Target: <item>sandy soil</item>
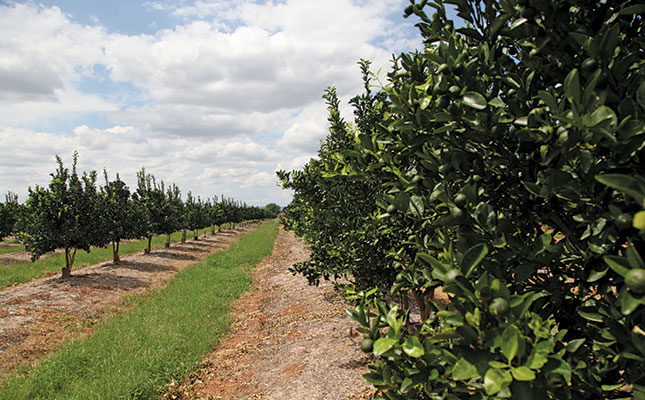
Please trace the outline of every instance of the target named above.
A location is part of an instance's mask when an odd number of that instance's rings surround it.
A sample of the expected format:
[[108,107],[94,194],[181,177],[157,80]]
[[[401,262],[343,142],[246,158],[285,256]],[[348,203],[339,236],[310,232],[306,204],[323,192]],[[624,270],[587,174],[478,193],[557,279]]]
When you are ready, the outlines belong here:
[[68,340],[82,337],[91,333],[96,323],[107,319],[128,309],[127,295],[144,295],[154,289],[161,287],[176,273],[208,255],[224,249],[236,238],[258,225],[250,225],[234,230],[220,232],[197,241],[190,240],[183,244],[174,244],[169,248],[155,248],[150,255],[137,254],[123,257],[119,266],[109,262],[72,270],[72,279],[62,281],[57,275],[0,290],[0,379],[21,364],[36,362]]
[[355,327],[345,313],[347,306],[342,297],[328,282],[316,287],[309,287],[305,278],[291,274],[288,269],[293,263],[308,259],[308,251],[300,239],[281,228],[272,253],[255,269],[253,289],[238,300],[231,312],[234,321],[231,332],[204,361],[199,372],[184,383],[174,385],[164,399],[240,399],[313,400],[368,399],[373,392],[362,377],[370,360],[353,341],[359,342],[363,338],[356,335],[350,339],[350,327]]

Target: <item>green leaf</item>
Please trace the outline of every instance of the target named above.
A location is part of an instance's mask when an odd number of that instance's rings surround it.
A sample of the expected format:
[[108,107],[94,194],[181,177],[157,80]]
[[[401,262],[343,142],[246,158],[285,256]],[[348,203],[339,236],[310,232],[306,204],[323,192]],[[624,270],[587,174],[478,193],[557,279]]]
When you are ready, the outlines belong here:
[[368,373],[370,374],[364,374],[363,377],[366,381],[372,384],[377,386],[379,385],[383,385],[386,383],[381,375],[373,373]]
[[488,102],[489,105],[500,108],[505,106],[505,104],[500,97],[495,97]]
[[421,100],[420,104],[420,108],[423,110],[424,110],[430,105],[432,98],[430,97],[425,97]]
[[500,369],[494,368],[490,368],[486,373],[484,379],[484,386],[485,390],[488,395],[493,395],[499,392],[504,388],[509,386],[512,381],[512,378],[509,372]]
[[410,202],[410,208],[412,213],[419,218],[422,217],[425,209],[424,206],[424,202],[422,197],[415,195],[411,197]]
[[399,391],[402,393],[403,393],[407,392],[410,387],[415,384],[414,383],[413,381],[410,377],[406,377],[403,381],[400,387]]
[[538,96],[552,112],[556,112],[558,108],[557,106],[557,102],[553,96],[548,92],[543,90],[538,91]]
[[642,204],[645,197],[644,191],[639,180],[628,175],[618,174],[606,174],[595,176],[596,180],[608,186],[623,192],[633,197],[637,202]]
[[595,282],[605,276],[609,268],[604,269],[600,271],[594,270],[591,271],[586,281],[590,283]]
[[573,69],[567,76],[564,81],[564,85],[565,95],[568,101],[574,104],[578,105],[580,104],[581,90],[579,75],[577,69]]
[[465,276],[468,277],[472,272],[476,266],[480,264],[488,252],[488,247],[484,244],[479,244],[470,248],[466,253],[463,258],[461,267],[462,271],[465,271]]
[[523,366],[519,366],[521,367],[513,368],[511,371],[512,375],[515,380],[522,381],[531,381],[535,379],[536,377],[535,372],[527,367]]
[[572,371],[568,363],[563,360],[559,359],[551,359],[545,367],[545,372],[547,376],[552,375],[559,375],[563,377],[567,384],[570,384]]
[[643,301],[639,298],[634,297],[629,291],[624,288],[619,292],[619,298],[621,309],[621,313],[624,315],[629,315],[638,308],[638,307]]
[[612,270],[621,276],[625,276],[629,272],[630,268],[626,258],[619,256],[604,256],[603,259],[609,266]]
[[589,312],[578,310],[577,313],[582,317],[590,321],[602,323],[605,319],[601,315],[597,313]]
[[614,24],[610,29],[605,32],[601,39],[600,44],[600,49],[602,58],[604,62],[609,62],[617,46],[619,38],[619,24]]
[[594,110],[591,116],[591,122],[590,126],[592,127],[598,125],[606,120],[610,120],[611,122],[610,126],[616,126],[617,122],[617,118],[615,113],[612,109],[608,107],[603,105]]
[[484,96],[477,92],[471,91],[467,91],[464,95],[462,99],[463,104],[475,109],[480,110],[484,110],[487,106],[487,102]]
[[497,368],[507,368],[508,366],[509,365],[498,361],[492,360],[493,361],[489,361],[488,364],[490,367]]
[[387,320],[388,325],[396,329],[398,322],[397,316],[398,314],[398,306],[395,306],[389,310],[386,317],[386,322]]
[[439,261],[437,259],[430,255],[426,253],[419,252],[416,254],[416,258],[421,260],[427,264],[440,271],[444,273],[447,271],[446,267]]
[[520,333],[518,328],[514,325],[510,325],[505,328],[502,334],[502,338],[501,348],[502,352],[509,362],[510,363],[516,355],[519,347],[520,337]]
[[601,389],[604,391],[613,391],[618,389],[624,386],[626,384],[624,383],[618,383],[620,384],[605,385],[601,385]]
[[468,380],[473,378],[479,376],[479,374],[476,368],[473,364],[461,357],[457,361],[453,369],[452,375],[452,379],[457,380]]
[[373,351],[374,355],[379,356],[390,350],[398,341],[395,339],[390,338],[386,337],[382,337],[377,340],[376,341],[373,346]]
[[637,100],[640,106],[644,108],[645,108],[645,81],[640,83],[637,93]]
[[424,347],[416,336],[411,336],[406,338],[402,346],[403,350],[407,355],[411,357],[416,358],[422,357],[425,353]]
[[566,349],[567,352],[573,353],[577,351],[580,347],[586,340],[585,338],[581,338],[579,339],[575,339],[568,342]]
[[634,6],[629,6],[622,9],[618,14],[621,15],[626,15],[641,14],[645,13],[645,5],[632,5]]
[[546,353],[536,351],[530,355],[527,364],[529,368],[537,370],[540,369],[547,363],[548,359]]

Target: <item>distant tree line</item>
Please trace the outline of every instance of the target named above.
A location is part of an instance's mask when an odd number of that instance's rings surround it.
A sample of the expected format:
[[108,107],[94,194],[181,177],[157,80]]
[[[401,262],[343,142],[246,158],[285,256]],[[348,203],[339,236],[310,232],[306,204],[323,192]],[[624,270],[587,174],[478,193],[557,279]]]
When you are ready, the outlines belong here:
[[64,249],[66,262],[62,270],[62,278],[69,278],[77,250],[90,251],[91,247],[112,246],[114,263],[119,263],[119,247],[121,240],[147,238],[148,244],[145,253],[150,253],[152,238],[157,235],[167,235],[165,246],[169,248],[171,233],[182,231],[182,244],[186,239],[187,230],[194,231],[194,239],[199,241],[198,230],[209,227],[213,233],[227,223],[234,227],[242,222],[276,217],[280,209],[272,207],[259,208],[222,196],[203,199],[196,197],[189,191],[184,202],[178,185],[172,184],[167,186],[143,168],[137,173],[137,189],[132,193],[117,173],[114,180],[110,180],[107,171],[103,171],[105,184],[97,188],[97,171],[77,173],[78,152],[74,152],[72,171],[64,166],[60,157],[56,156],[58,167],[51,177],[48,187],[30,187],[28,197],[24,204],[19,204],[17,194],[9,192],[5,197],[5,203],[0,203],[0,239],[13,234],[30,250],[32,262],[48,252],[58,249]]

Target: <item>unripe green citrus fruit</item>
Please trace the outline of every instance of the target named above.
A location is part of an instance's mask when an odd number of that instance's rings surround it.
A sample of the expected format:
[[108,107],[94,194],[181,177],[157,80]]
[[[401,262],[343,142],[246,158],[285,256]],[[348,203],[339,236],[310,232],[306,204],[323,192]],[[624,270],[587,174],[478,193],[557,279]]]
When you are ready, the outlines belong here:
[[441,194],[441,191],[437,189],[438,190],[435,190],[431,193],[430,198],[429,198],[432,203],[437,203]]
[[588,57],[590,58],[585,59],[581,65],[581,69],[583,73],[588,74],[595,72],[597,64],[596,60],[594,58]]
[[373,348],[374,341],[373,340],[369,338],[366,338],[361,342],[360,347],[363,352],[368,353],[372,352]]
[[623,213],[618,216],[615,221],[615,224],[617,228],[622,230],[633,227],[632,226],[632,216],[626,213]]
[[641,230],[645,230],[645,211],[639,211],[639,212],[635,214],[634,218],[632,223],[634,228]]
[[631,291],[638,294],[645,294],[645,269],[637,268],[638,269],[633,269],[628,272],[627,273],[624,278],[627,288]]
[[459,220],[464,217],[464,212],[458,207],[452,207],[450,210],[450,212],[451,216],[457,220]]
[[506,299],[501,297],[496,297],[498,298],[494,298],[489,306],[489,311],[495,318],[499,319],[505,316],[509,311],[509,305]]
[[533,18],[537,15],[537,11],[533,8],[528,6],[523,6],[521,7],[520,8],[520,13],[523,18],[525,18],[529,19]]
[[456,195],[453,200],[454,204],[459,207],[462,207],[466,205],[468,200],[466,195],[462,193],[460,193]]
[[438,106],[443,109],[444,108],[448,107],[448,106],[450,103],[450,101],[448,97],[444,95],[443,95],[438,98]]

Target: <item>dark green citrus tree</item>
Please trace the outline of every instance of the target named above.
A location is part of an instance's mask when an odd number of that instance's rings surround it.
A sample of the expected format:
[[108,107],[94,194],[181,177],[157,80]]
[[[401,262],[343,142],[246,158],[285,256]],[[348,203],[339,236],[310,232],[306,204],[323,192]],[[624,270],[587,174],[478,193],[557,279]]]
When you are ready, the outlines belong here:
[[[645,399],[645,217],[643,213],[645,193],[645,68],[643,16],[645,7],[637,2],[537,1],[484,1],[453,0],[445,3],[455,7],[465,26],[457,29],[447,17],[444,1],[413,3],[406,8],[406,16],[416,14],[425,49],[398,57],[382,86],[381,112],[376,122],[356,130],[353,139],[329,156],[336,162],[311,163],[301,173],[310,181],[297,188],[287,222],[313,244],[321,275],[336,270],[333,255],[324,255],[326,242],[310,240],[326,230],[308,222],[337,210],[309,197],[337,176],[381,187],[374,197],[380,223],[374,231],[388,232],[393,241],[382,254],[396,278],[387,291],[352,291],[351,296],[358,303],[349,315],[361,324],[366,343],[362,348],[378,358],[365,378],[379,389],[379,399],[609,399],[628,398]],[[369,235],[346,236],[351,245],[361,245]],[[365,268],[365,260],[355,256],[351,268]],[[447,294],[441,302],[436,294],[438,289]],[[327,196],[330,191],[322,189],[317,196]]]
[[5,202],[0,204],[0,240],[14,233],[14,225],[15,225],[22,207],[18,202],[18,197],[16,193],[8,192],[5,196]]
[[104,170],[105,184],[101,189],[98,210],[98,214],[103,222],[103,231],[108,241],[112,243],[113,257],[113,263],[117,265],[120,261],[119,254],[119,248],[121,240],[128,239],[138,239],[146,233],[141,229],[144,225],[142,216],[140,210],[133,201],[129,190],[125,183],[120,178],[118,173],[114,181],[110,181],[106,170]]
[[152,174],[147,173],[143,167],[137,174],[138,183],[136,192],[133,195],[136,206],[141,210],[143,217],[142,229],[148,240],[148,246],[144,253],[149,254],[151,251],[151,244],[153,236],[162,232],[162,227],[166,219],[167,205],[163,182],[159,186]]
[[36,259],[48,252],[58,249],[64,249],[66,262],[62,270],[62,278],[69,278],[77,250],[90,251],[90,246],[104,246],[107,242],[103,234],[103,219],[98,217],[99,203],[99,198],[96,186],[96,172],[85,173],[80,177],[76,169],[78,158],[78,153],[74,152],[72,171],[64,167],[61,158],[57,156],[58,169],[51,175],[52,179],[48,188],[37,186],[33,189],[29,187],[29,196],[25,204],[25,209],[19,222],[20,230],[20,239],[30,248],[32,260]]
[[281,207],[275,203],[268,203],[264,208],[269,214],[267,215],[273,215],[273,217],[277,216],[280,211],[281,211]]
[[163,210],[163,221],[160,221],[158,234],[165,234],[167,239],[163,247],[170,247],[171,234],[183,228],[186,216],[184,204],[181,198],[181,192],[179,188],[176,184],[171,184],[166,191],[162,208]]
[[194,240],[199,240],[198,234],[198,230],[208,225],[206,210],[203,203],[199,197],[195,198],[189,190],[185,204],[186,228],[194,231]]
[[[313,284],[318,284],[320,279],[347,278],[360,288],[373,286],[388,287],[394,279],[394,274],[385,255],[392,247],[392,228],[381,229],[376,203],[377,197],[385,191],[380,182],[349,177],[340,172],[345,169],[344,162],[355,153],[353,148],[358,145],[357,132],[352,131],[340,115],[339,104],[335,89],[329,88],[323,96],[327,102],[329,114],[329,134],[318,153],[318,159],[313,159],[300,170],[289,172],[279,171],[278,175],[284,187],[295,191],[294,199],[285,210],[285,225],[311,244],[312,253],[309,260],[294,265],[293,270],[304,275]],[[359,122],[359,132],[372,128],[380,113],[381,95],[372,98],[369,94],[369,79],[366,73],[369,63],[363,62],[367,95],[353,99],[356,106],[356,117]]]

